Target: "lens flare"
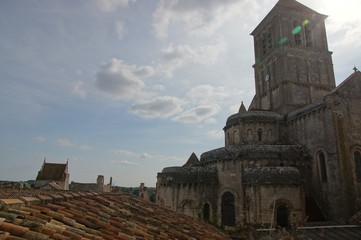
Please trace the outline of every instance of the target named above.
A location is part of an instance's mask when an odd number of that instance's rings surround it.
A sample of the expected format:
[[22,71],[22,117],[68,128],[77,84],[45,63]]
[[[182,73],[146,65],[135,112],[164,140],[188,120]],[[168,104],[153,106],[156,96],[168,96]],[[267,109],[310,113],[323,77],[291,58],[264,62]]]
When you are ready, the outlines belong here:
[[287,37],[284,37],[279,40],[279,45],[283,45],[285,43],[289,40]]
[[304,26],[308,24],[309,24],[310,21],[306,19],[306,20],[303,21],[302,24]]
[[300,32],[302,29],[302,27],[300,26],[295,27],[292,31],[293,36],[294,35],[300,33]]

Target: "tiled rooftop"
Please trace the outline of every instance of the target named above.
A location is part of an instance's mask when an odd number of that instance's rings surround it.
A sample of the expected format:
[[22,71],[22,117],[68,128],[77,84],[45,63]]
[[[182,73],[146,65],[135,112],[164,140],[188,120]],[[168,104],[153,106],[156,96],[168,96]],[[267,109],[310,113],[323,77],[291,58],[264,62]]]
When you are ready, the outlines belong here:
[[302,240],[357,240],[361,239],[361,225],[344,225],[342,226],[328,226],[306,227],[301,227],[296,230],[290,231],[278,230],[270,232],[269,230],[258,230],[257,239],[264,240],[276,240],[282,239],[287,240],[285,239]]
[[123,194],[116,195],[106,194],[85,193],[65,191],[0,189],[0,239],[15,240],[26,239],[33,240],[37,239],[76,240],[90,239],[97,240],[129,239],[133,240],[142,239],[200,239],[215,240],[220,239],[225,240],[230,238],[218,229],[212,226],[184,215],[143,200],[135,196]]

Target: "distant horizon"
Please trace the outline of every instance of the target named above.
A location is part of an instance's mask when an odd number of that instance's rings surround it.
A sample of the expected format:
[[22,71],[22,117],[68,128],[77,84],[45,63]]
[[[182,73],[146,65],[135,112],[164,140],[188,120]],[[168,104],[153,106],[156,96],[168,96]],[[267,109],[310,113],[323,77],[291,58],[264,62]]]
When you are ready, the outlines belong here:
[[[155,186],[158,172],[168,166],[183,166],[194,151],[199,159],[204,152],[225,146],[223,128],[228,117],[237,112],[242,101],[247,109],[255,93],[253,65],[255,61],[251,32],[275,5],[277,0],[262,0],[256,1],[234,0],[220,1],[216,0],[200,1],[153,0],[145,1],[132,0],[88,1],[5,0],[0,2],[0,69],[2,75],[0,93],[0,160],[1,164],[0,177],[14,181],[36,178],[45,157],[49,163],[65,163],[69,159],[70,182],[95,182],[98,175],[103,175],[106,179],[112,177],[115,184],[126,187],[134,187],[143,182],[147,186]],[[326,27],[329,50],[333,52],[334,73],[337,85],[353,73],[353,67],[361,68],[361,57],[356,53],[361,52],[361,16],[359,12],[361,2],[357,0],[322,0],[318,1],[300,0],[298,2],[322,14],[327,14]]]

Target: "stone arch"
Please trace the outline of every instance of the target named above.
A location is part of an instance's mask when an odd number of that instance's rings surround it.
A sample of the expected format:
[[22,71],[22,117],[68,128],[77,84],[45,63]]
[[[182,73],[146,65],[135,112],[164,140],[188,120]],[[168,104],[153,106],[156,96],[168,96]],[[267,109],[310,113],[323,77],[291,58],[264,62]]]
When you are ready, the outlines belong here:
[[319,179],[321,183],[327,183],[328,179],[327,162],[327,156],[326,152],[322,149],[318,149],[315,154],[315,158],[317,166]]
[[302,28],[299,20],[294,19],[293,22],[293,28],[292,33],[294,36],[294,41],[295,45],[300,45],[302,44],[301,33]]
[[203,205],[202,210],[202,217],[203,221],[208,221],[206,222],[210,221],[211,215],[211,207],[209,203],[207,202],[206,201]]
[[354,169],[355,178],[356,182],[361,183],[361,147],[359,146],[355,146],[357,147],[353,147],[351,150],[352,161],[354,165]]
[[291,220],[290,215],[291,217],[291,212],[294,210],[292,202],[287,199],[281,198],[282,199],[278,199],[273,203],[271,204],[270,209],[271,207],[274,211],[274,219],[275,225],[280,227],[285,228],[289,227],[291,224]]
[[286,205],[280,205],[276,207],[276,222],[277,226],[284,228],[285,228],[289,227],[289,210]]
[[247,141],[251,141],[253,137],[252,138],[253,132],[251,128],[250,128],[248,129],[247,130]]
[[223,193],[221,199],[222,197],[221,204],[221,213],[222,225],[229,226],[235,226],[235,211],[236,213],[235,206],[235,197],[232,193],[227,191],[228,192]]
[[305,24],[304,28],[306,41],[306,45],[309,47],[312,47],[313,45],[313,37],[312,33],[311,28],[309,25],[309,23],[307,23],[308,24]]
[[[229,227],[233,227],[236,225],[237,219],[237,213],[238,213],[240,209],[237,207],[240,206],[240,202],[241,200],[236,190],[232,188],[224,188],[219,192],[218,203],[218,215],[217,213],[218,219],[218,224],[220,225],[224,225],[223,223],[222,218],[222,198],[224,194],[228,192],[232,194],[234,197],[234,203],[235,221],[234,223],[235,225]],[[225,225],[226,226],[228,226],[229,225]]]
[[180,209],[182,213],[189,216],[194,217],[193,206],[193,201],[188,199],[184,200],[180,203]]
[[240,141],[240,136],[237,130],[235,128],[232,133],[232,140],[233,144],[238,144]]
[[263,130],[264,129],[260,128],[257,130],[257,134],[258,140],[259,142],[263,141]]

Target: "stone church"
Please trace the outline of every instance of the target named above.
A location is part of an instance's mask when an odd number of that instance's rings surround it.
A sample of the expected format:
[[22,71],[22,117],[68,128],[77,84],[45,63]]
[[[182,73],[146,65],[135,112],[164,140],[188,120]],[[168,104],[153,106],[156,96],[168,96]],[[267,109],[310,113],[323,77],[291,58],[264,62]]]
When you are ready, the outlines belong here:
[[289,227],[309,222],[330,221],[336,223],[347,223],[349,219],[361,210],[361,73],[354,67],[354,73],[336,87],[331,53],[328,48],[325,25],[326,15],[321,14],[293,0],[280,0],[253,31],[255,59],[254,69],[256,93],[248,109],[242,103],[237,114],[229,116],[223,129],[225,134],[225,146],[203,153],[199,159],[193,153],[184,166],[165,168],[157,175],[156,203],[174,210],[212,223],[229,230],[236,230],[248,225]]

